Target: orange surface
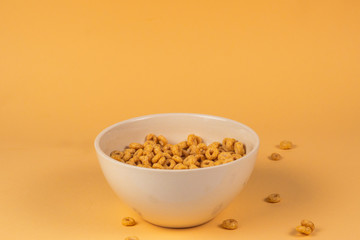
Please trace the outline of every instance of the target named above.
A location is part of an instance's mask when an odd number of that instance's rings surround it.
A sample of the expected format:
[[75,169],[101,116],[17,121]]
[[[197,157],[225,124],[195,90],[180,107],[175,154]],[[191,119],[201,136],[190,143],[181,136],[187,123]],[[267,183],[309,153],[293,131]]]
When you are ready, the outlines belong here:
[[[293,231],[303,217],[312,220],[318,227],[310,239],[359,239],[360,191],[359,162],[360,118],[360,6],[359,1],[201,1],[35,1],[4,1],[0,2],[0,194],[0,239],[122,239],[129,235],[137,235],[141,240],[162,239],[304,239]],[[254,172],[247,186],[225,211],[212,221],[199,227],[187,229],[163,229],[143,221],[112,192],[102,174],[93,149],[93,140],[100,131],[111,124],[136,116],[165,112],[195,112],[222,116],[245,123],[259,133],[261,146]],[[234,231],[223,230],[217,226],[225,217],[239,220],[240,228]],[[288,151],[277,150],[276,145],[285,138],[296,143],[296,148]],[[272,192],[281,193],[282,201],[277,204],[268,204],[262,199]],[[123,216],[134,216],[140,224],[130,228],[120,226]],[[284,158],[276,162],[266,159],[274,151],[280,152]]]

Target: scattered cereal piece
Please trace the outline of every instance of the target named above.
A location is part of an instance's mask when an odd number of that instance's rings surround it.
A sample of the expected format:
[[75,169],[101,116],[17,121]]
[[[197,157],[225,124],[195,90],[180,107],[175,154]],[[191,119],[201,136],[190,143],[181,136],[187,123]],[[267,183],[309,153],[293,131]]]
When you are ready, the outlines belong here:
[[227,219],[223,221],[221,225],[222,228],[230,230],[234,230],[238,228],[238,224],[237,220],[233,219]]
[[292,148],[293,146],[292,142],[290,141],[285,140],[281,141],[279,147],[281,148],[279,149],[287,150]]
[[269,158],[272,160],[276,161],[281,159],[281,155],[278,153],[272,153]]
[[136,221],[131,217],[126,217],[122,219],[122,225],[127,226],[132,226],[136,225]]
[[297,231],[303,234],[308,235],[312,233],[312,231],[310,227],[301,226],[297,226],[296,228],[296,232]]
[[280,194],[274,193],[272,194],[270,194],[265,200],[270,203],[276,203],[280,202],[281,198],[280,199]]
[[296,227],[296,230],[301,233],[307,235],[311,234],[315,229],[315,227],[314,223],[308,220],[302,220],[301,223],[301,225]]
[[313,232],[315,230],[315,226],[314,223],[309,220],[302,220],[301,223],[301,225],[306,227],[310,227],[312,230]]

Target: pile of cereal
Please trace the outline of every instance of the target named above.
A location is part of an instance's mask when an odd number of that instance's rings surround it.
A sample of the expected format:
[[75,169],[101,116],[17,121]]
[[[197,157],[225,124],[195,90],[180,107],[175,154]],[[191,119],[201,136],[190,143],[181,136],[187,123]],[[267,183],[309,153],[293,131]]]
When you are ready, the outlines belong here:
[[222,143],[214,142],[208,145],[204,143],[202,138],[193,134],[188,135],[187,140],[176,144],[170,144],[166,138],[161,135],[157,136],[153,134],[147,134],[144,144],[136,143],[132,143],[122,151],[117,150],[110,152],[110,157],[121,162],[141,167],[161,169],[191,169],[215,166],[233,161],[240,158],[246,154],[246,149],[244,144],[233,138],[224,138]]

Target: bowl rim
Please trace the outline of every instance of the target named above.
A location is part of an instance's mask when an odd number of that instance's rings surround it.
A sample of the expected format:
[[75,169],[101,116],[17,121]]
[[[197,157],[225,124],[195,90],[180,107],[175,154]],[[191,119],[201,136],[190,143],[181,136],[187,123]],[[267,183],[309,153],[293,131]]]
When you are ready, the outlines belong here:
[[[116,164],[120,164],[122,166],[131,168],[145,171],[158,172],[168,173],[170,172],[175,173],[179,173],[201,171],[206,171],[210,170],[229,166],[237,162],[242,161],[257,153],[260,145],[260,140],[258,134],[252,129],[248,126],[244,124],[234,120],[227,118],[213,115],[196,113],[160,113],[158,114],[152,114],[135,117],[118,122],[107,127],[100,132],[96,137],[94,141],[95,150],[97,154],[101,155],[103,158]],[[135,166],[118,161],[105,154],[100,147],[100,141],[103,136],[112,129],[120,125],[156,117],[171,116],[176,116],[176,115],[200,117],[202,118],[220,120],[225,121],[229,121],[238,125],[240,125],[252,134],[254,135],[256,141],[252,150],[244,156],[234,161],[227,163],[215,166],[205,168],[187,169],[162,169],[148,168]]]

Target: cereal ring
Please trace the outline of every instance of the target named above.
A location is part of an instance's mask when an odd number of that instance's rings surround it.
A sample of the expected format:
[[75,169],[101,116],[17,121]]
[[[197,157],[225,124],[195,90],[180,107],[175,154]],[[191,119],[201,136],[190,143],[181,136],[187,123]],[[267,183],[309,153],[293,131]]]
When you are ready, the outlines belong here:
[[172,156],[172,159],[177,163],[182,163],[183,161],[183,160],[180,156],[174,155],[176,156]]
[[143,165],[150,165],[150,160],[148,156],[140,156],[139,159]]
[[164,166],[158,163],[154,163],[152,166],[152,168],[159,169],[164,169]]
[[197,153],[197,150],[196,145],[193,145],[189,146],[189,148],[187,150],[189,154],[189,155],[193,155]]
[[297,231],[303,234],[308,235],[309,235],[313,232],[311,228],[310,227],[302,226],[298,226],[296,227],[296,231]]
[[172,158],[172,152],[169,150],[167,150],[167,151],[163,153],[163,156],[168,159],[168,158]]
[[193,134],[189,134],[191,135],[188,135],[187,141],[187,145],[189,146],[196,145],[202,142],[202,139],[200,137]]
[[281,201],[281,199],[280,194],[276,193],[272,193],[274,194],[270,194],[265,200],[270,203],[277,203]]
[[211,147],[218,148],[221,146],[221,143],[218,142],[214,142],[210,144],[209,144],[208,148],[213,148]]
[[166,159],[165,163],[164,164],[165,169],[172,169],[174,168],[176,164],[174,160],[172,159]]
[[301,223],[301,225],[306,227],[310,227],[312,230],[313,232],[315,230],[315,226],[313,222],[309,220],[302,220]]
[[221,152],[220,154],[219,152],[218,159],[220,160],[224,160],[230,158],[231,158],[232,154],[231,152]]
[[153,151],[155,154],[160,153],[162,153],[162,149],[161,149],[160,145],[156,144],[157,145],[154,145]]
[[218,160],[214,162],[215,167],[216,166],[220,165],[224,163],[224,160]]
[[153,141],[155,143],[159,142],[158,141],[158,139],[155,134],[154,134],[151,133],[147,135],[145,139],[147,141]]
[[152,152],[154,148],[154,145],[148,144],[146,145],[144,145],[144,152]]
[[238,227],[238,222],[234,219],[227,219],[223,221],[221,225],[224,229],[231,230],[237,229]]
[[236,160],[242,157],[242,155],[238,154],[234,153],[236,154],[232,154],[233,161],[234,160]]
[[161,146],[165,146],[168,142],[166,138],[164,136],[160,135],[158,137],[158,141]]
[[187,149],[188,148],[187,141],[183,141],[178,144],[181,149],[184,150],[182,149]]
[[224,138],[222,144],[223,148],[227,151],[234,151],[234,143],[237,141],[233,138]]
[[126,160],[126,163],[131,165],[136,166],[137,164],[137,162],[134,158],[130,158],[127,162]]
[[149,145],[153,146],[156,145],[156,142],[155,142],[151,140],[146,140],[148,141],[145,141],[143,145],[144,145],[144,147]]
[[185,165],[181,163],[179,163],[175,165],[174,169],[187,169],[189,168]]
[[125,150],[123,158],[124,161],[128,161],[132,156],[132,152],[131,154],[130,151],[127,151]]
[[129,143],[129,148],[136,149],[134,150],[140,149],[144,147],[142,144],[138,143],[131,143],[130,145]]
[[139,157],[143,155],[143,149],[139,149],[134,153],[133,157]]
[[153,157],[151,161],[154,163],[157,163],[162,156],[163,158],[163,154],[160,152],[158,153]]
[[116,150],[114,152],[113,150],[110,154],[110,157],[114,159],[119,161],[123,161],[122,159],[124,155],[124,152]]
[[219,152],[218,148],[212,147],[211,147],[207,149],[205,153],[206,158],[212,160],[216,159],[218,157],[219,153]]
[[162,147],[163,152],[164,151],[171,150],[172,144],[168,144],[170,143],[167,144]]
[[190,155],[188,151],[184,149],[182,151],[182,156],[186,157]]
[[293,146],[292,142],[290,141],[285,140],[281,141],[279,147],[281,148],[279,149],[287,150],[292,148]]
[[277,161],[281,159],[281,155],[278,153],[272,153],[269,158],[270,159],[276,161]]
[[207,149],[207,147],[205,143],[199,143],[196,147],[196,153],[199,154],[205,154],[205,153]]
[[232,157],[222,160],[223,164],[228,163],[234,161],[233,157]]
[[152,160],[153,156],[154,158],[154,153],[152,152],[145,152],[144,150],[144,156],[146,156],[150,159],[148,160]]
[[244,144],[240,142],[236,142],[234,145],[234,150],[236,154],[243,155],[245,154],[245,148]]
[[205,161],[201,162],[201,167],[203,168],[208,167],[215,166],[214,161],[210,160],[203,160]]
[[192,164],[196,165],[196,162],[198,162],[198,160],[194,155],[190,155],[184,159],[183,162],[184,165],[189,166]]
[[164,165],[165,162],[167,158],[166,158],[163,156],[162,156],[157,163],[162,164],[160,165]]
[[127,226],[132,226],[136,225],[136,221],[131,217],[126,217],[122,219],[122,225]]
[[177,143],[176,145],[172,145],[171,148],[172,154],[175,155],[180,156],[181,158],[182,154],[182,149]]
[[194,164],[190,164],[189,169],[193,169],[200,168]]

